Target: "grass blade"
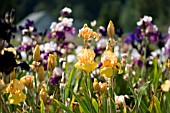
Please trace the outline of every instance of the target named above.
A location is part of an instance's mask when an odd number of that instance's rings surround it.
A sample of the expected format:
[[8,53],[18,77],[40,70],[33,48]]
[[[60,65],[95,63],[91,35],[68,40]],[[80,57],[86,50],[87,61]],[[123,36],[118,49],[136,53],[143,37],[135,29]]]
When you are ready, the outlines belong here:
[[73,112],[67,107],[62,103],[59,101],[55,99],[53,100],[64,110],[69,113],[75,113]]
[[72,94],[72,96],[73,94],[75,98],[78,102],[82,108],[83,112],[86,113],[90,113],[86,106],[86,104],[82,101],[81,100],[72,90],[70,90]]

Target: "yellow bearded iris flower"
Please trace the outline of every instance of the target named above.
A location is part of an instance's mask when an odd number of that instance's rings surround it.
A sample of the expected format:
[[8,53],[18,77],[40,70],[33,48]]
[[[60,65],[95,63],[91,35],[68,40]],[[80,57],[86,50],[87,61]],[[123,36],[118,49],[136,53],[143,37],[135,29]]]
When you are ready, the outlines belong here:
[[5,93],[10,93],[9,97],[8,98],[8,99],[11,105],[12,104],[19,104],[21,102],[25,101],[26,97],[26,96],[22,91],[24,87],[24,86],[18,79],[14,79],[10,81],[10,84],[9,84],[4,92]]
[[97,63],[93,61],[95,60],[94,59],[95,55],[94,50],[90,49],[87,49],[88,44],[88,40],[91,36],[97,38],[99,38],[98,34],[88,27],[87,24],[84,24],[84,26],[81,30],[80,28],[78,36],[79,38],[81,35],[84,40],[84,49],[82,49],[80,53],[78,55],[78,62],[74,65],[76,69],[77,68],[83,70],[87,72],[91,72],[92,71],[97,67]]
[[97,63],[95,62],[94,61],[95,54],[93,50],[91,49],[82,49],[78,56],[78,62],[74,65],[76,69],[77,68],[83,70],[87,72],[91,72],[92,71],[97,67]]
[[111,78],[113,74],[113,72],[117,69],[115,68],[119,67],[119,73],[117,74],[122,74],[123,72],[118,61],[118,59],[115,53],[113,53],[109,42],[108,43],[106,49],[106,50],[103,54],[101,58],[101,61],[103,65],[100,67],[100,73],[103,77],[107,78]]

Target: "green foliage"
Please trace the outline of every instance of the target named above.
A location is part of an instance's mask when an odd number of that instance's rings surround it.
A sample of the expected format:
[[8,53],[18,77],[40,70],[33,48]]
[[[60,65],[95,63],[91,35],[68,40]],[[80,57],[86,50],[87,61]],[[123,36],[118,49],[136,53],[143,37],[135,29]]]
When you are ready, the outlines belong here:
[[57,104],[58,105],[64,110],[69,113],[74,113],[62,103],[55,99],[54,100]]

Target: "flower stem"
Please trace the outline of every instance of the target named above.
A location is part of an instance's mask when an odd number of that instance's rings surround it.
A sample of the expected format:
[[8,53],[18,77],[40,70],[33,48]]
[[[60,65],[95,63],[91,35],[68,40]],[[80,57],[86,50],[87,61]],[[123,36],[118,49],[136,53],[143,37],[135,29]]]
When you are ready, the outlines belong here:
[[59,85],[56,85],[53,95],[53,100],[57,92],[58,86]]
[[[3,106],[3,107],[7,113],[10,113],[9,109],[7,107],[2,98],[2,94],[0,98],[1,103]],[[2,108],[1,111],[2,113]]]
[[[32,94],[30,89],[28,89],[29,97],[28,102],[29,100],[30,105],[32,108],[33,112],[35,112],[35,108],[32,101],[31,100],[31,96]],[[37,98],[37,96],[35,97]],[[35,100],[37,101],[37,99]],[[36,103],[37,103],[38,102],[36,102]]]

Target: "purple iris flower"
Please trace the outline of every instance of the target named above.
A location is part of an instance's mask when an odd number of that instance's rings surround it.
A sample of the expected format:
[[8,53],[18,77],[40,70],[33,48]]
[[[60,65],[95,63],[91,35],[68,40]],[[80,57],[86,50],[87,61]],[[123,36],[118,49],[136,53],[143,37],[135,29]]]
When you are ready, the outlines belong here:
[[50,82],[53,86],[54,85],[58,84],[62,77],[63,76],[53,76],[50,78]]
[[53,33],[51,31],[47,36],[48,40],[49,39],[51,38]]
[[140,60],[138,60],[137,63],[139,67],[142,67],[143,66],[143,62]]
[[68,44],[68,43],[63,42],[61,47],[65,49],[67,48]]
[[107,31],[105,27],[101,26],[97,29],[99,33],[103,36],[107,36]]
[[21,30],[25,29],[29,29],[29,27],[33,27],[33,32],[36,32],[37,30],[35,26],[34,21],[32,21],[28,19],[27,20],[27,21],[24,26],[19,26],[20,31]]
[[131,65],[134,66],[137,64],[140,68],[141,67],[143,66],[143,62],[140,60],[134,60],[133,64]]
[[158,37],[157,34],[153,33],[150,33],[150,42],[157,42],[158,41]]
[[71,27],[64,26],[64,30],[70,34],[74,34],[75,32],[75,28],[71,28]]
[[134,34],[133,33],[129,33],[124,41],[124,42],[129,44],[130,43],[134,40]]
[[28,19],[27,20],[26,24],[25,22],[25,27],[28,28],[30,27],[28,26],[34,26],[34,21],[32,21]]
[[65,36],[64,32],[58,32],[60,31],[56,32],[56,37],[60,43],[60,41],[64,41],[65,37]]
[[123,35],[123,30],[120,28],[118,28],[115,33],[120,37]]
[[18,47],[17,51],[19,52],[23,51],[27,51],[31,49],[31,46],[26,45],[22,45]]

